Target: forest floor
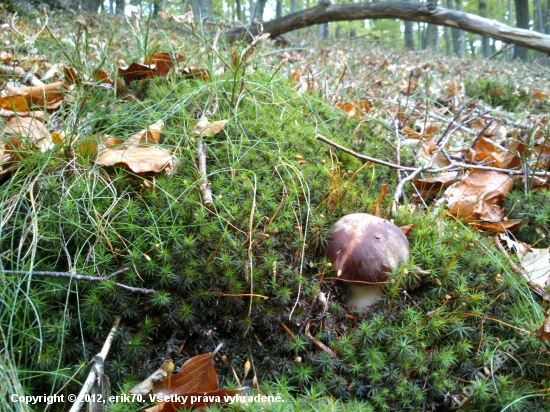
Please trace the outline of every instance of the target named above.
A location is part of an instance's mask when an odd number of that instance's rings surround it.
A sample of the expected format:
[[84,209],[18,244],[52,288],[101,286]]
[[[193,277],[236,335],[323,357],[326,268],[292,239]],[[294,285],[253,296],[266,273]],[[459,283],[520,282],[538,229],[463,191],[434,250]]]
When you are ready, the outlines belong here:
[[[294,46],[280,46],[264,35],[251,42],[226,43],[222,27],[193,25],[167,14],[157,20],[51,15],[43,32],[33,37],[47,17],[15,20],[0,9],[0,31],[6,40],[0,53],[0,284],[0,411],[65,410],[84,386],[95,396],[130,395],[105,404],[107,411],[171,411],[176,403],[149,398],[149,394],[183,396],[178,405],[209,410],[344,411],[548,410],[550,319],[547,314],[550,232],[550,199],[548,169],[550,165],[550,82],[546,68],[536,64],[446,57],[427,52],[407,52],[363,39],[320,43],[307,35]],[[380,300],[363,315],[350,311],[345,302],[350,293],[324,254],[333,224],[348,213],[376,214],[400,227],[410,243],[410,260],[390,272]],[[86,378],[103,367],[111,387],[86,387]],[[246,398],[228,405],[223,395],[277,395],[271,401]],[[33,405],[17,400],[45,394],[63,396],[48,405],[45,397]],[[91,368],[102,347],[107,354]]]

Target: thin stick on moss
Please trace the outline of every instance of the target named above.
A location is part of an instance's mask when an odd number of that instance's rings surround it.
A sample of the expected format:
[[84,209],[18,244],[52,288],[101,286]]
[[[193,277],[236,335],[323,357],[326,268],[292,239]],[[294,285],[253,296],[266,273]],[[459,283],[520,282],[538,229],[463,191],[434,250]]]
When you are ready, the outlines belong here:
[[[46,277],[67,278],[73,280],[80,280],[94,282],[109,280],[116,276],[129,270],[129,268],[124,268],[117,271],[106,277],[97,277],[75,274],[64,272],[42,271],[27,271],[5,270],[0,270],[0,273],[23,274],[32,274],[33,276]],[[116,286],[134,293],[151,294],[155,294],[159,292],[157,290],[129,286],[117,282],[113,282]]]
[[197,147],[198,153],[199,171],[201,175],[201,180],[200,185],[202,193],[203,202],[207,205],[211,205],[213,202],[211,187],[211,185],[208,181],[207,177],[206,162],[206,148],[201,139],[199,139]]
[[129,270],[128,268],[124,268],[112,273],[108,276],[102,277],[98,277],[82,275],[64,272],[46,271],[35,271],[27,270],[29,271],[17,270],[0,270],[1,273],[22,274],[31,274],[34,276],[52,277],[61,278],[68,278],[74,280],[83,280],[93,282],[109,280],[114,277]]
[[309,329],[311,321],[309,321],[306,326],[305,333],[306,337],[308,337],[316,347],[325,352],[329,354],[330,357],[334,359],[338,359],[337,355],[331,349],[321,342],[313,337],[309,331]]
[[103,365],[112,343],[121,320],[121,315],[118,315],[115,320],[102,348],[101,352],[95,356],[94,363],[90,372],[76,400],[73,404],[69,412],[79,412],[85,401],[85,397],[89,392],[97,379],[101,378],[103,374]]

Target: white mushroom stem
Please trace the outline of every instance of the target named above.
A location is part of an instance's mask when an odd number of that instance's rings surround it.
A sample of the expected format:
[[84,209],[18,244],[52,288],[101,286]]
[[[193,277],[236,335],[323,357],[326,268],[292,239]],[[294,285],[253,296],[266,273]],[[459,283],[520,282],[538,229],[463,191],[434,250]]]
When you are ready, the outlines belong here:
[[349,282],[348,286],[350,294],[346,302],[349,311],[359,313],[364,313],[382,297],[383,293],[383,285],[375,284],[362,284]]

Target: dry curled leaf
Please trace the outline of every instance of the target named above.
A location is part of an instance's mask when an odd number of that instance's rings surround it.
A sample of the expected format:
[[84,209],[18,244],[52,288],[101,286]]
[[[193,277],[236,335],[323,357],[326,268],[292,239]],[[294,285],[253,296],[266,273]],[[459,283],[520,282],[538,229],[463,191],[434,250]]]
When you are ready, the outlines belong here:
[[143,64],[133,62],[127,67],[119,67],[118,73],[124,80],[127,83],[138,80],[149,79],[155,76],[156,72],[148,66]]
[[206,137],[212,136],[220,132],[224,127],[228,120],[221,120],[213,122],[209,122],[207,117],[202,117],[199,121],[195,128],[193,132],[194,134],[199,136]]
[[233,396],[239,392],[238,390],[229,390],[219,389],[219,383],[214,363],[214,358],[222,343],[210,354],[196,356],[185,362],[180,371],[176,374],[169,376],[161,382],[157,382],[153,384],[153,393],[160,399],[165,399],[171,396],[179,396],[179,402],[158,402],[156,406],[146,409],[145,412],[160,412],[175,411],[182,406],[186,406],[196,408],[215,403],[219,401],[223,402],[226,396]]
[[527,244],[515,241],[508,236],[503,234],[499,237],[506,242],[508,247],[516,252],[521,267],[526,273],[531,281],[534,282],[544,289],[548,287],[550,272],[550,248],[546,248],[542,249],[538,248],[534,248]]
[[414,193],[415,198],[419,196],[423,199],[427,199],[435,195],[438,196],[442,194],[444,189],[451,185],[457,179],[458,173],[456,172],[448,172],[442,174],[439,176],[421,179],[414,179],[412,183],[415,187],[419,193]]
[[467,221],[480,220],[495,222],[499,222],[504,216],[503,205],[503,201],[512,188],[513,182],[509,176],[503,173],[492,171],[487,171],[473,170],[458,185],[447,188],[445,196],[450,213]]
[[154,144],[158,143],[163,125],[163,121],[159,121],[140,132],[132,136],[122,143],[115,139],[111,139],[104,141],[97,160],[98,165],[106,166],[125,165],[131,170],[136,173],[155,172],[159,172],[164,169],[173,170],[173,155],[167,150]]
[[160,52],[148,56],[143,63],[149,65],[151,69],[155,70],[156,73],[161,76],[166,76],[175,64],[175,62],[183,62],[185,60],[184,56],[177,54],[175,56],[175,61],[170,53],[164,52]]
[[7,95],[0,97],[0,108],[16,112],[28,112],[32,106],[37,106],[41,108],[56,109],[60,106],[68,89],[67,85],[61,81],[42,86],[22,87],[15,87],[6,85]]
[[14,117],[9,120],[7,124],[3,129],[3,132],[14,135],[17,137],[28,138],[36,148],[43,152],[50,150],[53,146],[53,142],[50,133],[44,124],[39,120],[35,118],[25,117],[24,118]]
[[174,364],[171,359],[166,359],[163,363],[160,368],[150,375],[142,382],[130,390],[130,394],[139,395],[145,396],[149,394],[153,388],[153,386],[156,382],[160,382],[167,377],[172,374],[174,368]]

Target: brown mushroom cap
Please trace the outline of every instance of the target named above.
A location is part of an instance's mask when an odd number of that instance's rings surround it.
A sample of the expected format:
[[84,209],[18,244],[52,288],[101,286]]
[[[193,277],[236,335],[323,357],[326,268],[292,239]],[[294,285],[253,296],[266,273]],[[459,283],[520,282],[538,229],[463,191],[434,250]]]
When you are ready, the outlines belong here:
[[387,220],[366,213],[356,213],[345,216],[335,223],[331,231],[331,239],[327,247],[326,255],[331,261],[335,269],[339,275],[338,279],[347,282],[384,282],[387,278],[387,273],[407,262],[410,256],[410,250],[408,240],[399,228]]

